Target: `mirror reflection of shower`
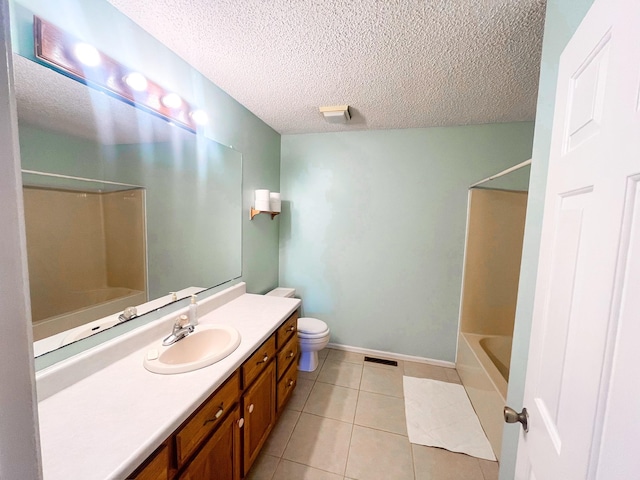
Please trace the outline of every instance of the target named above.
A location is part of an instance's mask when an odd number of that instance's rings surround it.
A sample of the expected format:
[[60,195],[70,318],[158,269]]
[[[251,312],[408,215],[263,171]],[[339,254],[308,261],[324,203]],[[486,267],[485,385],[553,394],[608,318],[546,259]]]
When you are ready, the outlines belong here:
[[510,364],[527,204],[530,167],[531,160],[527,160],[470,186],[460,318],[456,366],[464,386],[497,457],[500,457],[503,424],[502,409],[506,401]]
[[67,330],[147,301],[147,284],[145,222],[145,190],[137,186],[26,171],[23,175],[23,187],[34,340],[38,340]]

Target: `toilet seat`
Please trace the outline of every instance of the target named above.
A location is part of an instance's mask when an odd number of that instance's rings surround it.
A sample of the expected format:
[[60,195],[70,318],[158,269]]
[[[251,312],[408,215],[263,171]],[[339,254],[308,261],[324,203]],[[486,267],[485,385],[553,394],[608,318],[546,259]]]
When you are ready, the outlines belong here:
[[320,338],[328,335],[329,329],[326,323],[318,319],[307,317],[303,317],[298,319],[297,327],[298,333],[299,338],[308,339]]

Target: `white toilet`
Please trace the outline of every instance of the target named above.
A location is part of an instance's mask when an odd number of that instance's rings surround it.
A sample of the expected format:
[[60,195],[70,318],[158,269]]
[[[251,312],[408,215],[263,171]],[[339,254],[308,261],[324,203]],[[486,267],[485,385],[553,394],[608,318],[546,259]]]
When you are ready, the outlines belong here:
[[[318,319],[307,317],[298,318],[297,324],[299,344],[301,353],[298,369],[301,371],[311,372],[317,369],[318,363],[318,352],[328,345],[330,337],[330,330],[326,323]],[[295,297],[295,289],[291,288],[276,288],[265,295],[288,297]]]

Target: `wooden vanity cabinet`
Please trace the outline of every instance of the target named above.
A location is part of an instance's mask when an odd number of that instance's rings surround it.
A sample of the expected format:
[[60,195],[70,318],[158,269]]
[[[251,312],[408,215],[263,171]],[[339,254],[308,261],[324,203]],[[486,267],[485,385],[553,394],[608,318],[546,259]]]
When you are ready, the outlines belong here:
[[297,379],[298,340],[296,332],[298,315],[297,310],[224,382],[163,444],[128,478],[138,480],[241,480],[248,472],[273,428],[277,418],[281,414],[295,387]]

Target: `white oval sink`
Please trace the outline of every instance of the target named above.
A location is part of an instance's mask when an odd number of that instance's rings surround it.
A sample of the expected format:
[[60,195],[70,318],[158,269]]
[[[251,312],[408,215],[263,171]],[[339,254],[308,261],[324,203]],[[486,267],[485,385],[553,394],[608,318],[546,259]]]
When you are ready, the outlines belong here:
[[170,346],[163,346],[161,342],[155,347],[147,351],[143,362],[146,369],[154,373],[167,374],[185,373],[211,365],[221,360],[236,350],[241,340],[239,332],[235,328],[225,325],[200,325],[195,327],[195,331]]

